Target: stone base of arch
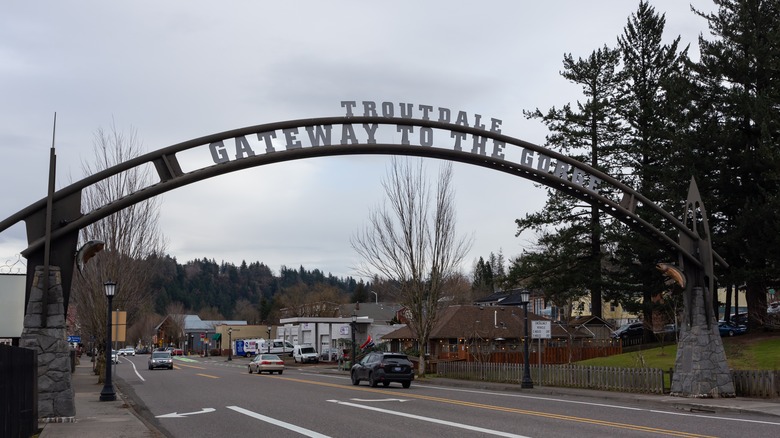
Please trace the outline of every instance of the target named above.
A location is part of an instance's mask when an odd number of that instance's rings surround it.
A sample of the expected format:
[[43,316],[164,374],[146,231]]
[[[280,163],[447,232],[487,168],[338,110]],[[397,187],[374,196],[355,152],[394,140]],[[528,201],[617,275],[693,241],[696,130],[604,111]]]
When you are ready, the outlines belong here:
[[[67,342],[66,323],[61,273],[57,266],[49,266],[49,289],[44,292],[44,266],[36,266],[24,320],[24,326],[19,346],[37,351],[38,357],[38,415],[40,420],[47,422],[67,422],[75,418],[75,404],[71,373],[70,346]],[[48,294],[44,300],[44,293]]]
[[705,304],[705,293],[709,293],[704,288],[696,287],[691,290],[690,305],[691,309],[685,308],[678,346],[675,367],[671,387],[671,395],[680,397],[703,398],[735,397],[735,389],[731,373],[728,366],[722,341],[717,325],[713,309]]

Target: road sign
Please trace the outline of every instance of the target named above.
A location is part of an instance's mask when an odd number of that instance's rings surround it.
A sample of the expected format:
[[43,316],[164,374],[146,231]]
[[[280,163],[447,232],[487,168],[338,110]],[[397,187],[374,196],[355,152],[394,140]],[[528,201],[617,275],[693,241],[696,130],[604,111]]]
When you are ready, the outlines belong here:
[[532,331],[531,335],[532,339],[547,339],[551,338],[551,321],[532,321]]
[[68,338],[67,342],[70,343],[81,343],[81,337],[79,336],[68,336]]

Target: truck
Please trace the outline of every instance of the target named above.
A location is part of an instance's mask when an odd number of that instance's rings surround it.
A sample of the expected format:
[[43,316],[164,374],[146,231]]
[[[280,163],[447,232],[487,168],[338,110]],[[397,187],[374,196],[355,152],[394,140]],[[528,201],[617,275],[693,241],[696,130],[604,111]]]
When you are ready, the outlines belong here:
[[275,339],[269,342],[265,339],[260,338],[256,339],[246,339],[234,341],[233,355],[250,357],[263,353],[268,353],[280,355],[291,355],[294,347],[291,343],[282,339]]
[[234,341],[233,352],[234,355],[239,356],[251,357],[258,354],[266,351],[266,343],[265,339],[242,339]]

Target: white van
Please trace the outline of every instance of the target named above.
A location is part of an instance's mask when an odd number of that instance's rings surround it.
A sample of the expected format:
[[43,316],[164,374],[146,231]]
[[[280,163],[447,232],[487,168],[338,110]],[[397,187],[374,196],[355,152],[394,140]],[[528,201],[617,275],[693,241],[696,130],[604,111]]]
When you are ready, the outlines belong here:
[[[289,342],[282,339],[275,339],[270,342],[270,353],[280,355],[287,355],[292,356],[294,346]],[[266,349],[262,352],[268,352],[268,345],[266,345]]]
[[319,357],[317,352],[312,346],[308,345],[294,345],[292,357],[293,355],[294,362],[299,363],[308,363],[310,362],[315,363],[319,363]]

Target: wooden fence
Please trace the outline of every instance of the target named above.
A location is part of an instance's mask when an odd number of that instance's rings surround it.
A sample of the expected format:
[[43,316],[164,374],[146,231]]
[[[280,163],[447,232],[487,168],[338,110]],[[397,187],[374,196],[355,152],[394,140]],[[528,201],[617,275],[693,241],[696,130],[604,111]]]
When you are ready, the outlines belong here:
[[[530,365],[531,377],[535,384],[543,386],[557,386],[603,390],[650,393],[662,394],[664,390],[664,371],[660,369],[648,368],[635,368],[597,367],[573,365],[535,365]],[[437,367],[439,376],[444,377],[471,380],[478,380],[509,383],[520,383],[522,379],[523,365],[515,363],[444,362],[440,362]]]
[[780,397],[780,371],[758,370],[733,370],[732,375],[735,387],[735,391],[738,396],[765,398],[775,398]]
[[[531,379],[536,385],[547,386],[568,387],[614,391],[662,394],[668,392],[671,379],[671,372],[653,368],[628,368],[583,366],[570,364],[558,365],[536,365],[530,364]],[[454,361],[436,363],[437,376],[467,380],[476,380],[519,384],[522,379],[523,365],[519,363],[497,363]],[[780,398],[780,371],[753,371],[733,370],[732,375],[734,382],[736,395],[740,397],[769,398]]]
[[[580,346],[564,347],[544,346],[540,351],[536,344],[532,344],[529,353],[529,363],[538,364],[541,360],[541,364],[563,364],[600,357],[606,357],[623,353],[622,345],[617,342],[610,344],[606,343],[602,345],[584,347]],[[481,351],[476,353],[463,351],[449,352],[440,352],[435,358],[441,360],[463,360],[471,362],[510,363],[524,363],[523,351]]]

